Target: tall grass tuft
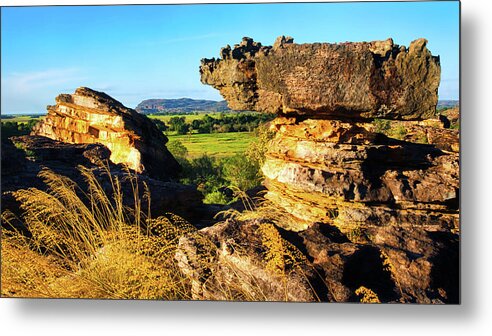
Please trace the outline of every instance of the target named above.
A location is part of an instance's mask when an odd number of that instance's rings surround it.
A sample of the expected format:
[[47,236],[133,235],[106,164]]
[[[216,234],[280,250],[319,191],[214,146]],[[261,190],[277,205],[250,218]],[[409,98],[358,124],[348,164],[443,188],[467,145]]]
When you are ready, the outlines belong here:
[[[251,198],[243,191],[238,188],[233,188],[236,198],[240,199],[245,210],[241,212],[234,209],[230,209],[219,212],[215,217],[222,217],[240,221],[251,221],[258,220],[259,225],[256,231],[260,239],[260,243],[262,252],[262,257],[265,269],[279,278],[285,291],[283,301],[289,301],[288,284],[288,280],[290,276],[295,274],[300,275],[311,288],[315,297],[316,302],[320,300],[311,284],[310,277],[305,272],[306,269],[310,269],[315,272],[317,272],[312,264],[300,250],[294,245],[282,237],[277,227],[287,226],[291,226],[295,219],[276,205],[262,197]],[[317,274],[318,279],[324,282],[319,274]]]
[[[72,181],[49,170],[43,170],[40,175],[49,187],[47,192],[33,188],[16,191],[14,195],[21,204],[22,218],[31,234],[25,235],[5,228],[14,216],[6,211],[2,215],[2,296],[33,297],[49,297],[134,299],[162,299],[173,300],[190,298],[187,280],[178,271],[173,258],[179,237],[184,233],[194,229],[190,224],[171,214],[151,220],[146,210],[150,201],[148,190],[144,191],[144,197],[140,198],[138,178],[128,172],[121,180],[106,170],[107,181],[98,180],[90,169],[79,167],[87,185],[86,193]],[[126,206],[123,201],[123,193],[121,184],[123,179],[132,189],[134,205]],[[104,181],[110,184],[112,192],[106,193],[102,185]]]
[[[286,275],[301,262],[273,226],[264,226],[258,231],[264,247],[264,262],[257,266],[265,269],[250,269],[240,262],[242,249],[238,248],[232,259],[222,258],[221,249],[205,235],[179,216],[169,213],[157,218],[150,218],[150,193],[147,187],[128,171],[122,176],[113,175],[106,166],[102,178],[95,175],[92,170],[80,167],[80,171],[85,181],[83,189],[71,180],[46,169],[39,174],[49,188],[45,191],[34,188],[16,191],[14,195],[21,205],[22,214],[20,219],[7,211],[2,212],[2,252],[1,295],[7,297],[141,299],[185,300],[196,299],[244,300],[253,301],[271,300],[271,294],[265,292],[265,285],[258,282],[254,272],[272,272],[286,289]],[[196,256],[189,272],[183,271],[182,261],[177,256],[184,253],[182,243],[195,241]],[[203,281],[208,292],[220,294],[214,297],[197,296],[194,287]],[[253,217],[254,203],[243,195],[246,209],[243,216]],[[10,223],[20,220],[25,223],[29,233],[16,231]],[[133,199],[131,206],[124,202],[124,197]],[[285,300],[289,299],[289,293],[285,293]]]

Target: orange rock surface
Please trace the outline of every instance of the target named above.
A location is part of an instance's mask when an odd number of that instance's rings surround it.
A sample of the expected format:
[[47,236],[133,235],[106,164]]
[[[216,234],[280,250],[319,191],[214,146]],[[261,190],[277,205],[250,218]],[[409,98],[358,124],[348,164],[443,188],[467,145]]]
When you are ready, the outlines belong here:
[[54,140],[70,143],[86,144],[91,143],[100,143],[108,147],[111,152],[110,160],[116,164],[124,164],[139,173],[145,172],[155,178],[166,179],[176,175],[179,170],[179,165],[165,146],[167,139],[148,118],[132,109],[125,107],[119,102],[104,93],[81,87],[76,90],[74,94],[61,94],[56,99],[56,105],[48,107],[48,115],[35,126],[31,134],[45,136]]

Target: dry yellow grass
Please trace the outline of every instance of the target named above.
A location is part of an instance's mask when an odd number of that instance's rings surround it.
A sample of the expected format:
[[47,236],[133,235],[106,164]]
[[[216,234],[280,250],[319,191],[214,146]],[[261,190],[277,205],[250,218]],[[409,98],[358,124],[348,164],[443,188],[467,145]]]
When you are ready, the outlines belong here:
[[[192,229],[192,226],[172,215],[151,220],[141,210],[149,198],[141,200],[138,196],[138,184],[135,176],[128,175],[135,194],[133,207],[124,207],[119,179],[107,174],[113,189],[112,195],[107,195],[91,171],[80,168],[89,187],[85,204],[76,192],[83,193],[72,181],[45,169],[41,174],[50,189],[46,192],[33,188],[16,192],[15,196],[20,202],[24,214],[22,218],[31,234],[30,238],[2,227],[2,296],[35,297],[108,298],[128,298],[177,300],[189,298],[186,280],[177,270],[173,259],[179,235]],[[7,223],[12,219],[4,212],[2,220]]]
[[[23,214],[21,219],[30,232],[29,236],[5,227],[14,219],[10,212],[2,212],[2,251],[1,296],[8,297],[84,298],[181,300],[198,299],[193,294],[192,286],[194,282],[193,274],[185,274],[178,266],[176,255],[180,238],[184,236],[192,237],[200,244],[200,255],[194,266],[198,273],[205,274],[208,270],[219,269],[210,262],[216,262],[220,252],[215,244],[193,226],[178,216],[170,214],[153,219],[149,216],[150,194],[147,189],[141,199],[137,177],[129,172],[125,178],[133,190],[133,206],[124,206],[121,181],[106,169],[106,184],[110,183],[112,191],[107,193],[102,186],[103,181],[95,177],[91,170],[81,167],[80,170],[88,187],[84,192],[72,181],[49,170],[42,171],[40,175],[49,187],[47,192],[32,188],[15,192],[15,196],[20,203]],[[228,261],[227,268],[231,273],[220,278],[226,281],[211,281],[206,284],[212,292],[221,293],[221,300],[236,300],[263,301],[268,296],[255,281],[254,275]],[[284,272],[297,260],[287,242],[282,239],[274,227],[266,226],[260,230],[266,249],[265,268],[271,268],[275,272]],[[253,211],[245,211],[244,217],[253,216]],[[251,200],[245,200],[252,209]],[[216,275],[209,273],[210,280]]]
[[[263,260],[267,269],[280,278],[283,283],[285,290],[285,301],[288,301],[287,284],[286,279],[293,271],[303,275],[307,283],[311,286],[309,279],[303,270],[304,266],[313,266],[299,249],[281,236],[277,226],[290,226],[286,223],[296,220],[293,217],[268,200],[262,197],[258,197],[253,199],[247,196],[245,192],[237,188],[232,187],[236,197],[242,201],[245,210],[242,212],[232,209],[220,212],[215,216],[235,219],[241,221],[260,219],[261,223],[257,231],[261,239],[261,244],[264,251],[263,256]],[[318,296],[316,300],[321,300]],[[320,280],[323,278],[318,275]],[[312,288],[315,295],[314,289]]]
[[376,293],[370,289],[363,286],[360,286],[354,293],[360,297],[360,302],[363,303],[381,303]]

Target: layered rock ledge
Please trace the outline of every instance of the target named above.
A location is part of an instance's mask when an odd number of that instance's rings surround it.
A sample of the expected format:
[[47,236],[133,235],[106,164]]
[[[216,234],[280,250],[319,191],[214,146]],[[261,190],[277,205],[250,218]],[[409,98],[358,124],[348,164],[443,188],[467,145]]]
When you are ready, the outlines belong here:
[[[425,39],[414,40],[408,48],[394,44],[392,40],[354,43],[330,44],[326,43],[294,44],[292,38],[281,36],[270,48],[245,37],[239,45],[222,47],[220,59],[203,59],[200,69],[202,82],[218,89],[232,108],[278,113],[270,127],[275,133],[262,168],[268,192],[265,197],[291,216],[291,220],[282,219],[277,225],[292,232],[310,258],[324,272],[330,301],[353,301],[355,291],[360,285],[372,289],[386,302],[457,303],[459,294],[459,146],[458,131],[444,128],[439,121],[436,109],[440,72],[439,58],[430,53]],[[384,134],[374,122],[375,118],[388,120],[388,127],[396,127],[401,136]]]
[[74,94],[60,94],[56,99],[56,105],[47,107],[48,113],[46,117],[35,126],[31,134],[43,136],[66,143],[83,144],[99,143],[104,145],[111,151],[110,160],[116,164],[122,163],[139,173],[146,172],[150,177],[166,180],[178,174],[180,168],[178,163],[166,148],[167,138],[147,117],[125,106],[106,94],[85,87],[77,88]]

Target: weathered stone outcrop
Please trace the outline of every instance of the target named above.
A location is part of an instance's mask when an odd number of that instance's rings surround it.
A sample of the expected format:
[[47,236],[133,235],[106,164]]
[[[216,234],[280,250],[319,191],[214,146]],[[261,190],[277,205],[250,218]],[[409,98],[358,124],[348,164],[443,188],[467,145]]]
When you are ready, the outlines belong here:
[[447,119],[446,117],[440,116],[440,119],[429,119],[417,122],[415,121],[391,121],[389,124],[389,134],[390,138],[393,132],[400,139],[408,142],[433,145],[437,148],[447,152],[453,152],[458,153],[460,148],[459,137],[459,129],[450,129],[451,122],[456,123],[456,120],[452,121]]
[[[18,136],[2,142],[2,211],[8,209],[19,215],[18,205],[11,193],[19,189],[36,188],[44,190],[48,187],[38,175],[43,168],[47,168],[62,176],[70,178],[83,190],[88,190],[84,177],[80,173],[77,166],[82,166],[91,170],[109,195],[114,191],[107,175],[107,168],[112,176],[118,176],[121,182],[121,191],[124,197],[125,206],[134,206],[133,187],[125,169],[122,164],[115,165],[108,160],[111,154],[108,148],[101,144],[73,144],[61,142],[41,136]],[[157,180],[144,175],[138,175],[137,181],[141,198],[144,199],[145,184],[150,192],[151,205],[150,210],[154,218],[168,212],[172,212],[191,220],[201,216],[202,206],[202,195],[194,186],[184,185],[174,182]],[[107,166],[102,168],[101,163]]]
[[[273,47],[266,47],[247,38],[233,48],[227,47],[221,51],[222,59],[202,60],[201,68],[202,82],[217,87],[232,108],[274,112],[280,114],[269,126],[275,133],[262,168],[268,192],[265,197],[277,207],[290,214],[292,219],[278,221],[277,225],[296,233],[291,233],[302,241],[306,253],[324,273],[331,301],[357,301],[355,291],[361,286],[372,289],[384,302],[457,303],[459,295],[458,271],[459,267],[459,140],[457,131],[444,128],[444,123],[436,114],[437,95],[440,73],[439,58],[432,56],[423,38],[412,42],[409,48],[395,46],[392,40],[357,43],[327,44],[294,44],[292,38],[280,37]],[[387,119],[385,131],[379,129],[373,118]]]
[[459,105],[452,108],[448,109],[447,109],[441,112],[444,117],[449,121],[449,127],[456,129],[459,128],[460,118],[460,109]]
[[430,225],[438,223],[447,227],[458,229],[458,214],[456,210],[458,200],[459,178],[458,154],[445,153],[432,145],[415,144],[388,138],[383,135],[369,131],[371,124],[352,123],[330,120],[319,120],[309,119],[291,124],[284,118],[277,118],[271,126],[277,133],[271,144],[263,169],[266,187],[270,190],[266,197],[283,206],[295,216],[305,221],[303,226],[299,221],[297,230],[303,230],[311,223],[318,221],[333,222],[340,226],[349,225],[366,225],[370,223],[377,225],[395,224]]
[[408,49],[394,44],[392,40],[368,42],[331,44],[326,43],[294,44],[292,38],[280,37],[273,47],[265,47],[249,38],[244,38],[242,42],[232,49],[228,46],[221,50],[221,59],[203,59],[200,69],[202,82],[217,88],[228,102],[230,108],[240,110],[251,110],[277,113],[355,118],[388,118],[408,120],[417,119],[424,119],[434,115],[440,78],[440,68],[439,57],[432,56],[426,45],[426,39],[419,39],[411,43]]
[[147,117],[135,111],[124,106],[119,102],[104,93],[81,87],[76,90],[74,94],[61,94],[56,99],[56,105],[48,107],[48,115],[33,128],[32,135],[39,135],[67,143],[79,144],[102,143],[111,151],[110,160],[116,164],[122,163],[139,173],[147,172],[151,177],[166,180],[178,174],[180,166],[165,146],[167,139]]

